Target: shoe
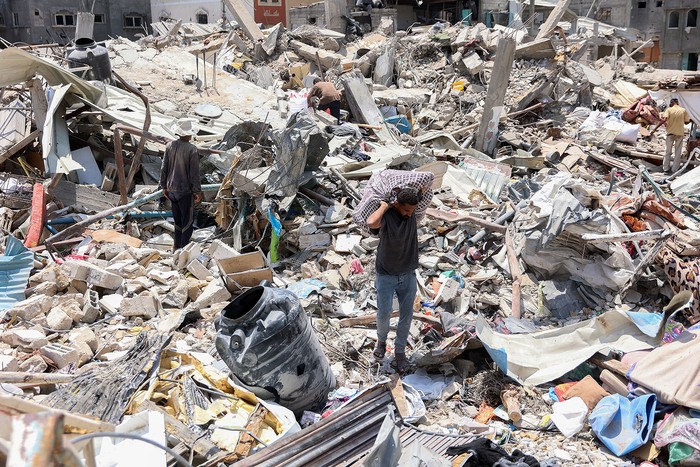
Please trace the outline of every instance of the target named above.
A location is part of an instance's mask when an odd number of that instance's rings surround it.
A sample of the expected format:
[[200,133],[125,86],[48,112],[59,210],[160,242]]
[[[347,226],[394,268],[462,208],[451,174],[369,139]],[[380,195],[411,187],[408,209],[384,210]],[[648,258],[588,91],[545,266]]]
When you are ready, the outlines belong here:
[[381,360],[385,357],[386,351],[386,342],[382,342],[378,341],[373,352],[373,355],[376,360]]
[[395,355],[396,368],[399,373],[404,373],[410,369],[410,364],[407,358],[405,353],[396,352]]

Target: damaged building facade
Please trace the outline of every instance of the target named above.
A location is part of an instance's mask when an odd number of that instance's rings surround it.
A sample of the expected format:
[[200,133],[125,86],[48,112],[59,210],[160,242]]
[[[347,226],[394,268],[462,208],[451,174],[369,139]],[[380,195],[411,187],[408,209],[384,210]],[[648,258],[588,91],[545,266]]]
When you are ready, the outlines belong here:
[[[81,2],[77,0],[38,0],[34,1],[0,0],[0,36],[12,43],[19,42],[27,44],[46,44],[51,43],[66,44],[74,38],[78,12]],[[121,36],[134,39],[148,34],[147,27],[151,22],[151,8],[149,0],[96,0],[92,11],[95,15],[94,26],[94,39],[101,41],[110,37]],[[94,2],[86,2],[91,6]]]

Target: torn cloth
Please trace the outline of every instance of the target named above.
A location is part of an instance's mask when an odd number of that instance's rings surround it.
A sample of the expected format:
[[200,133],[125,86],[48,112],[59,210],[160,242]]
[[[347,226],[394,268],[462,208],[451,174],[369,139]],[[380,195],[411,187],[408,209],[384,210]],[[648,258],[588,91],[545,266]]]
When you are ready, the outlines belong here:
[[427,172],[417,172],[388,169],[372,175],[364,192],[362,199],[354,210],[353,221],[362,228],[368,230],[367,221],[370,215],[378,209],[382,200],[390,204],[395,202],[399,191],[404,188],[412,188],[424,193],[415,210],[417,223],[422,220],[432,200],[433,194],[431,189],[434,178],[434,174]]

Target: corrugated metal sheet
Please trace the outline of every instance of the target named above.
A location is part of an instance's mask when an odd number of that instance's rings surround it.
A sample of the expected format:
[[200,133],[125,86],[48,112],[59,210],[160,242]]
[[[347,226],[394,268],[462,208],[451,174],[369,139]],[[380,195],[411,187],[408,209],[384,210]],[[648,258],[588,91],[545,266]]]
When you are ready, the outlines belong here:
[[[303,467],[360,466],[370,451],[388,411],[395,409],[390,391],[382,384],[369,389],[323,420],[260,451],[251,456],[236,463],[236,467],[277,467],[283,465],[287,467]],[[474,436],[452,436],[425,432],[406,424],[401,430],[401,442],[405,449],[418,442],[449,459],[444,453],[449,446],[464,444],[474,439]]]
[[22,242],[11,236],[8,236],[4,256],[0,257],[0,314],[13,306],[18,302],[24,300],[24,293],[33,264],[34,258],[33,253],[25,248]]
[[486,195],[491,199],[495,201],[499,199],[501,192],[510,179],[511,173],[511,166],[487,160],[478,159],[470,156],[465,156],[463,161],[460,165]]

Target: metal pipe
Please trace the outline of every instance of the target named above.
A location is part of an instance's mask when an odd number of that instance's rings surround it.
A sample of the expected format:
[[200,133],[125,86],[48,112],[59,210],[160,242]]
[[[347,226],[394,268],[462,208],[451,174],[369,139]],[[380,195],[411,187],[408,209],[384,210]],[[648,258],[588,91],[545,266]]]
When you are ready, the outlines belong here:
[[[487,234],[487,229],[482,229],[473,236],[467,240],[467,245],[472,245],[482,240]],[[515,215],[515,211],[511,210],[502,215],[493,221],[494,223],[502,225],[509,220]],[[459,245],[458,244],[454,250],[458,249]]]

